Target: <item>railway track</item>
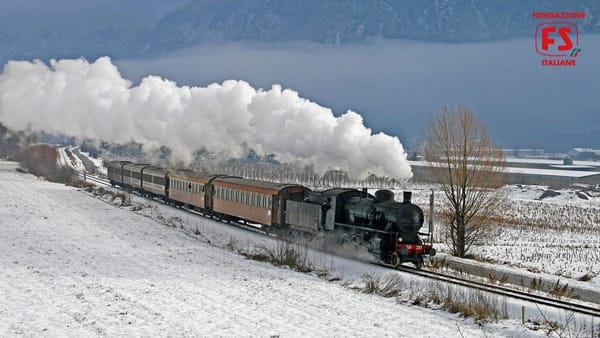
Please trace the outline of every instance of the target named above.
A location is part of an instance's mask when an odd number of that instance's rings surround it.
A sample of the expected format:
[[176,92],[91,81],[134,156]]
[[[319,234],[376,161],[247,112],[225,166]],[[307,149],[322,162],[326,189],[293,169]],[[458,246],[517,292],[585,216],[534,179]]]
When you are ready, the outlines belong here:
[[[565,300],[531,293],[504,286],[482,282],[474,281],[459,277],[444,274],[427,270],[419,270],[401,265],[397,270],[430,279],[441,281],[455,285],[462,286],[512,298],[561,309],[592,316],[600,317],[600,307],[580,304]],[[394,268],[386,264],[376,264],[393,270]]]
[[[444,274],[427,270],[418,270],[414,268],[403,266],[396,268],[386,264],[380,263],[376,263],[376,265],[426,278],[482,291],[524,301],[535,303],[590,316],[600,317],[600,307],[576,303],[565,300],[531,293],[504,286],[470,280],[463,278]],[[106,186],[111,186],[109,180],[100,176],[91,174],[86,174],[85,179],[94,183]],[[265,235],[269,235],[260,229],[240,223],[239,225],[244,229]],[[203,214],[193,210],[182,208],[187,212],[206,217]],[[84,177],[83,172],[78,175],[83,179]]]
[[84,174],[80,172],[78,172],[78,176],[85,181],[89,181],[98,184],[106,186],[111,186],[111,185],[108,179],[103,178],[94,174]]

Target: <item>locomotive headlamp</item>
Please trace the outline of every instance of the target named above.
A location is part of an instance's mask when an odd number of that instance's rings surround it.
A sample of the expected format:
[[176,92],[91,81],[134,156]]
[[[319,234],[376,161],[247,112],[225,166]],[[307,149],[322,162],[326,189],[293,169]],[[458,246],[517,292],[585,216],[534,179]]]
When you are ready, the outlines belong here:
[[403,238],[402,237],[398,237],[398,242],[402,243],[401,242],[403,241]]

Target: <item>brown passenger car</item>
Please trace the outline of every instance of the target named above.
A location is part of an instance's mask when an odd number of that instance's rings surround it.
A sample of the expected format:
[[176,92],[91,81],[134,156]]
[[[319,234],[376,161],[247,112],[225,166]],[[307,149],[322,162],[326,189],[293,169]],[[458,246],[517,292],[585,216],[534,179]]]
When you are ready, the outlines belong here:
[[280,184],[226,176],[215,178],[212,182],[213,191],[212,208],[215,213],[234,216],[241,219],[266,225],[281,225],[285,224],[285,215],[286,199],[301,201],[309,189],[299,185]]
[[169,198],[177,205],[187,205],[200,209],[204,209],[208,206],[205,203],[205,194],[209,181],[215,176],[208,176],[195,172],[187,170],[179,170],[174,172],[169,172]]

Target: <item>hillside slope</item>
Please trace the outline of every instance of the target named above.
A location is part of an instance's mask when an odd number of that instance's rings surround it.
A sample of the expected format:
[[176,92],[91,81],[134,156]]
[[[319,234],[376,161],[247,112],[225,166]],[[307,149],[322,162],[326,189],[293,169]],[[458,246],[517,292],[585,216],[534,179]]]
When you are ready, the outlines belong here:
[[[394,300],[359,293],[315,277],[248,260],[148,218],[124,209],[115,207],[69,187],[49,183],[15,171],[15,163],[0,162],[0,234],[0,266],[0,297],[0,336],[236,336],[404,336],[427,335],[437,337],[459,337],[458,326],[464,336],[479,336],[482,332],[480,327],[444,312],[397,304]],[[487,337],[499,334],[487,333]]]

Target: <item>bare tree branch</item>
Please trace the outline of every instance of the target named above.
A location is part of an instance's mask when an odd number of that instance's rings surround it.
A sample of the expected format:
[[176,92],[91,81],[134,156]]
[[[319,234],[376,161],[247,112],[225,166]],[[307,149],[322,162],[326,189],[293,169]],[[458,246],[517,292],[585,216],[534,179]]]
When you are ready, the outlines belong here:
[[447,227],[447,238],[454,255],[464,257],[472,245],[486,233],[491,222],[490,214],[502,201],[504,196],[499,188],[506,184],[505,161],[502,150],[492,142],[485,127],[473,114],[470,109],[463,107],[453,108],[443,107],[438,115],[432,118],[429,125],[424,151],[425,158],[431,178],[438,183],[450,206],[451,210],[445,214],[445,220]]

